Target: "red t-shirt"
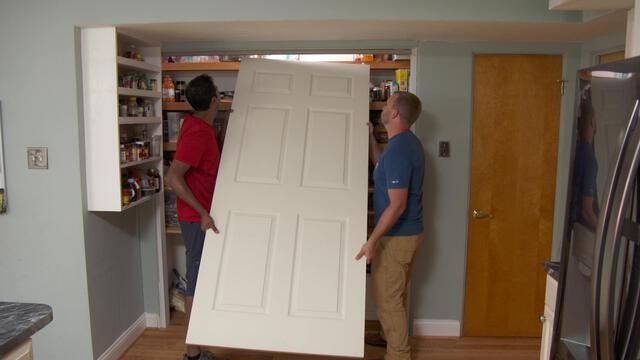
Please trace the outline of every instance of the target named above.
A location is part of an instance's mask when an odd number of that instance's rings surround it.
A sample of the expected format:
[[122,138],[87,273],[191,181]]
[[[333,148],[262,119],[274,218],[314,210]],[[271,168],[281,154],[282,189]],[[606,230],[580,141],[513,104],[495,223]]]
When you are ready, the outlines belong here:
[[[184,176],[185,182],[195,197],[205,210],[210,211],[220,160],[220,154],[214,128],[203,120],[188,114],[184,119],[179,136],[174,160],[178,160],[191,166]],[[199,213],[178,197],[177,202],[177,208],[178,220],[182,222],[200,222]]]

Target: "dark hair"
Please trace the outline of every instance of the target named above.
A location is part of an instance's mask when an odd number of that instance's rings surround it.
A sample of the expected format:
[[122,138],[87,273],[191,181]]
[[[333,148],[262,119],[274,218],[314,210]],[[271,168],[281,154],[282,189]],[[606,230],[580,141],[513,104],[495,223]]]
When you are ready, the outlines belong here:
[[400,112],[400,118],[404,121],[410,126],[414,124],[420,115],[422,111],[422,105],[420,99],[415,95],[409,92],[403,92],[398,92],[394,95],[396,96],[395,103],[395,108]]
[[212,78],[208,75],[202,74],[191,80],[188,84],[185,92],[188,103],[192,106],[195,111],[204,111],[209,110],[212,98],[218,98],[218,90]]

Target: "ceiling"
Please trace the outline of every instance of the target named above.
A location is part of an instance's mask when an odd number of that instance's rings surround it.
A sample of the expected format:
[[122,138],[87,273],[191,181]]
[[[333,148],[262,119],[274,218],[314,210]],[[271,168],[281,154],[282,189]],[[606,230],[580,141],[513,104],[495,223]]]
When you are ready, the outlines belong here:
[[549,9],[556,10],[599,10],[622,9],[629,9],[634,7],[634,0],[549,0]]
[[479,22],[459,21],[272,21],[226,22],[160,23],[154,24],[124,25],[118,27],[133,34],[161,43],[198,42],[284,41],[361,40],[416,40],[457,42],[470,41],[493,42],[580,42],[600,36],[625,31],[626,23],[626,11],[615,11],[586,22],[566,23]]

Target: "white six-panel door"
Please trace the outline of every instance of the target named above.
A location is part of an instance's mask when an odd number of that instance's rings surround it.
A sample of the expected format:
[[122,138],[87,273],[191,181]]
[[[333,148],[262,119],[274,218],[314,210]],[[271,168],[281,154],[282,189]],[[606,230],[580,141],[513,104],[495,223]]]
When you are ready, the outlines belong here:
[[368,170],[368,99],[369,67],[364,65],[290,62],[263,60],[244,60],[241,65],[211,213],[222,233],[207,233],[187,342],[193,344],[283,352],[362,357],[365,307],[365,262],[354,262],[354,257],[366,239]]

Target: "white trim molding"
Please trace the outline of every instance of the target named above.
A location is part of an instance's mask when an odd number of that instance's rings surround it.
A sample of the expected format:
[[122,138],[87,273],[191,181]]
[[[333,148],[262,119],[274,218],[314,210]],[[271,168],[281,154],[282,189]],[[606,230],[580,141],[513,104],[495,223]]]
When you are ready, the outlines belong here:
[[161,327],[160,324],[160,315],[156,313],[145,313],[146,323],[146,327],[149,328],[157,328]]
[[460,337],[460,320],[447,320],[425,319],[415,319],[413,322],[413,336],[421,336],[444,337]]
[[127,350],[143,333],[147,326],[147,318],[148,314],[144,313],[104,352],[97,360],[116,360],[121,358],[121,357]]

